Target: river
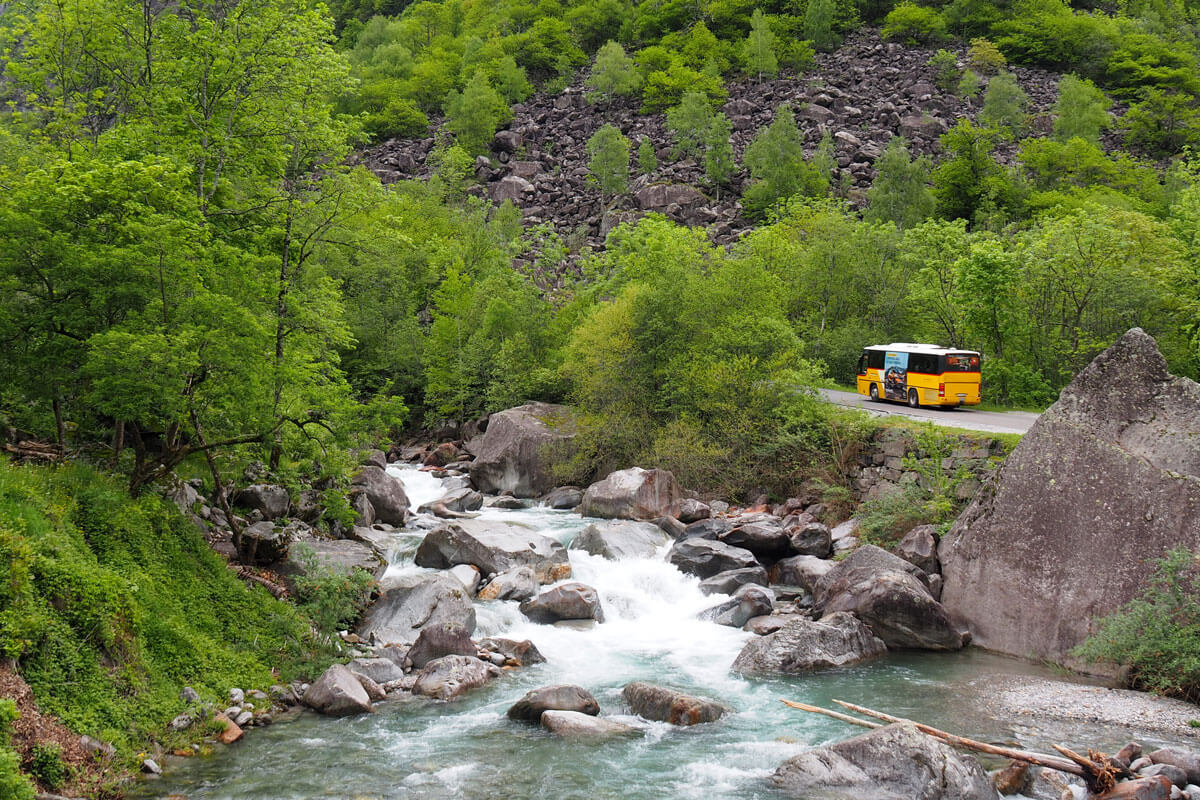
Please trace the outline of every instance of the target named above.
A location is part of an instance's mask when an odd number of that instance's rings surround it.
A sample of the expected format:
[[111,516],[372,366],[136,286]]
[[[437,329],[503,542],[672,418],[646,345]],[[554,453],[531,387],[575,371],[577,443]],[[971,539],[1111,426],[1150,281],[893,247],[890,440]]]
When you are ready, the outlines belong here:
[[[607,621],[590,627],[537,625],[524,618],[514,602],[477,603],[477,638],[491,635],[532,640],[548,662],[512,672],[456,702],[440,703],[421,698],[381,702],[375,714],[336,719],[305,713],[293,721],[250,730],[244,740],[207,757],[172,760],[164,779],[141,785],[137,797],[183,796],[189,800],[299,800],[303,799],[396,800],[403,798],[637,798],[767,798],[777,796],[767,779],[783,760],[809,747],[840,740],[861,731],[841,722],[785,708],[781,697],[829,707],[835,697],[912,718],[970,737],[1046,750],[1050,740],[1085,746],[1120,747],[1123,731],[1073,729],[991,719],[972,702],[972,681],[991,674],[1063,678],[1036,665],[970,650],[955,654],[899,653],[863,665],[784,679],[745,679],[729,673],[729,665],[752,634],[695,619],[698,612],[725,598],[702,595],[697,579],[682,574],[662,558],[613,561],[570,550],[574,578],[598,589]],[[642,736],[596,743],[560,740],[538,727],[507,720],[505,710],[531,688],[557,683],[575,683],[594,693],[604,713],[642,729]],[[719,700],[736,710],[718,722],[684,729],[627,716],[620,689],[631,680],[648,681]],[[524,522],[567,543],[587,522],[576,514],[537,508],[515,511],[484,509],[482,517]],[[416,570],[411,557],[432,519],[420,519],[396,535],[389,573]],[[394,465],[389,469],[404,481],[414,508],[441,495],[440,481],[414,469]]]

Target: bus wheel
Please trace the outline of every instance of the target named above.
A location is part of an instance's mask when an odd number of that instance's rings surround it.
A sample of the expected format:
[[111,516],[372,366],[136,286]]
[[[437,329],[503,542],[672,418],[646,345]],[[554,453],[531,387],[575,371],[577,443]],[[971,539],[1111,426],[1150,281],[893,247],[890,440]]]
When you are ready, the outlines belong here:
[[918,408],[920,404],[917,390],[913,389],[909,389],[908,394],[908,405],[912,408]]
[[878,384],[871,382],[869,389],[869,394],[871,401],[878,402],[880,397],[879,393]]

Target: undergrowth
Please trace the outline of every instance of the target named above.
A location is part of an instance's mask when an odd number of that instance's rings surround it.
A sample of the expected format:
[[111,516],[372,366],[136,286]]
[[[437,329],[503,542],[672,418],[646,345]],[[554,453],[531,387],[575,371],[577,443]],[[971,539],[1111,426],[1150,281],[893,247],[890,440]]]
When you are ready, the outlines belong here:
[[[189,684],[207,701],[222,700],[230,687],[261,688],[321,669],[332,655],[304,614],[257,587],[248,589],[208,547],[196,529],[168,503],[151,494],[132,500],[118,482],[89,467],[75,463],[59,467],[18,467],[3,462],[0,466],[0,656],[15,659],[21,676],[31,685],[40,709],[56,716],[73,730],[114,744],[127,765],[151,737],[165,743],[165,724],[184,709],[179,690]],[[55,778],[54,758],[47,752],[41,765]],[[3,757],[0,753],[0,781],[4,781]]]
[[1181,547],[1170,551],[1157,562],[1156,570],[1142,594],[1115,613],[1100,620],[1096,632],[1072,652],[1074,656],[1090,661],[1111,663],[1129,668],[1128,681],[1134,687],[1200,704],[1200,554]]

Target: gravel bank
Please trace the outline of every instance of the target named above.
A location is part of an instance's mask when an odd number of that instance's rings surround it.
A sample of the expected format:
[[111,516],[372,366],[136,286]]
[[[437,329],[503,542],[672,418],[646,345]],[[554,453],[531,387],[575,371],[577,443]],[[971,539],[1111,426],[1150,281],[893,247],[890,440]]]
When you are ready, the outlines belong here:
[[1200,707],[1183,701],[1159,697],[1141,692],[1019,676],[988,676],[971,681],[970,685],[980,694],[979,701],[995,718],[1036,722],[1052,721],[1091,727],[1118,728],[1132,737],[1187,743],[1194,747],[1200,742],[1200,728],[1192,727],[1188,722],[1200,719]]

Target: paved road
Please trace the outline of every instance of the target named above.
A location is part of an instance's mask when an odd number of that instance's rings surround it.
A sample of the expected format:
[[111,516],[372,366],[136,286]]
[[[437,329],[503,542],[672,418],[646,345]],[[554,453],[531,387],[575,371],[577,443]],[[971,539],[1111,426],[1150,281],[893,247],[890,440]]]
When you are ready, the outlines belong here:
[[830,403],[862,409],[874,414],[903,416],[931,422],[941,426],[954,427],[993,433],[1026,433],[1039,416],[1035,413],[1016,411],[1004,412],[982,411],[967,407],[949,408],[924,408],[912,409],[903,404],[883,401],[874,403],[867,397],[856,393],[825,389],[819,389],[820,394]]

